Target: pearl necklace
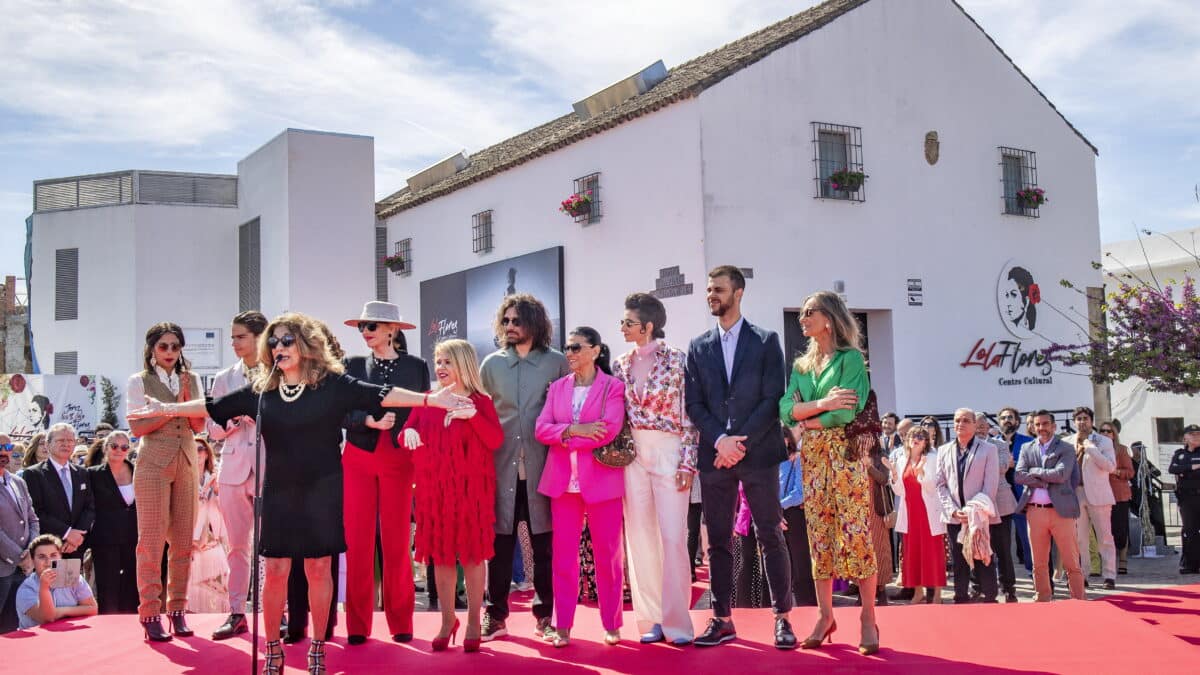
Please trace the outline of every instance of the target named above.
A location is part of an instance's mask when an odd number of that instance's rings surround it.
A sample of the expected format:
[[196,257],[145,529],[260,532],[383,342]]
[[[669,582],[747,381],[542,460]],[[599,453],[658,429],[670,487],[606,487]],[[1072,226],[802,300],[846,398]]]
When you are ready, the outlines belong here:
[[286,402],[293,402],[299,398],[306,388],[306,384],[302,382],[295,385],[290,385],[280,381],[279,388],[280,397]]
[[389,382],[392,374],[398,361],[398,357],[394,359],[381,359],[372,353],[372,371],[380,373],[383,382]]

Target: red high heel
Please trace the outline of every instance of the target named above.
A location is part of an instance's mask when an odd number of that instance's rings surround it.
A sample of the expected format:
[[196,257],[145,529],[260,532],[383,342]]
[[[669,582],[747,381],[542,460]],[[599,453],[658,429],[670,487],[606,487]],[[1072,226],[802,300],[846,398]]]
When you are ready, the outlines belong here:
[[456,618],[448,637],[435,637],[431,643],[433,651],[445,651],[448,647],[448,645],[455,642],[456,638],[456,634],[460,626],[460,621]]
[[464,652],[475,652],[479,651],[481,640],[480,638],[464,638],[463,644],[462,644]]

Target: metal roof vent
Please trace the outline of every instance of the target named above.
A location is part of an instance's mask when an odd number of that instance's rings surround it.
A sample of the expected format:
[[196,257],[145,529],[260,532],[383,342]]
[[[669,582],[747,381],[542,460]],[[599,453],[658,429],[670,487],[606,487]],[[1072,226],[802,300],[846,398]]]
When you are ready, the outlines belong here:
[[424,169],[407,179],[407,185],[410,190],[417,191],[433,185],[444,179],[454,175],[468,166],[469,162],[461,151]]
[[644,93],[666,79],[668,73],[661,59],[636,74],[618,82],[574,104],[573,109],[578,117],[585,121],[619,105],[627,100]]

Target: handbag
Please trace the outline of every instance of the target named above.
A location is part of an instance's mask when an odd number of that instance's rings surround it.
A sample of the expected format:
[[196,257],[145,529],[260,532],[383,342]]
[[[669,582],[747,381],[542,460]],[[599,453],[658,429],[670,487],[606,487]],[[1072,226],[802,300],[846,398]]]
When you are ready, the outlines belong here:
[[[627,416],[621,429],[613,440],[607,444],[592,449],[593,458],[601,464],[613,468],[624,468],[633,462],[637,456],[632,437],[631,429]],[[606,382],[604,390],[600,417],[604,418],[609,383]]]
[[882,504],[880,505],[885,512],[880,514],[886,527],[892,529],[895,527],[898,519],[898,513],[895,507],[894,500],[894,494],[890,486],[885,485],[881,486]]

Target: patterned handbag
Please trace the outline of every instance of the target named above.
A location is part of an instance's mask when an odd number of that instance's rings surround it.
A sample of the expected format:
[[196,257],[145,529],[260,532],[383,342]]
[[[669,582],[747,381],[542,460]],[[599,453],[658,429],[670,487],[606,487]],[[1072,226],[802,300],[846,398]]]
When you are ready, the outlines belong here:
[[861,456],[858,445],[857,438],[865,435],[873,440],[877,445],[882,428],[875,391],[871,389],[868,394],[866,402],[861,412],[849,423],[844,428],[846,443],[845,457],[847,461],[858,461]]
[[[595,460],[603,465],[614,468],[623,468],[634,462],[637,457],[628,417],[626,417],[621,429],[613,440],[608,444],[594,448],[592,452]],[[601,418],[604,419],[604,412],[607,401],[607,395],[609,384],[607,381],[603,393],[601,413]]]

